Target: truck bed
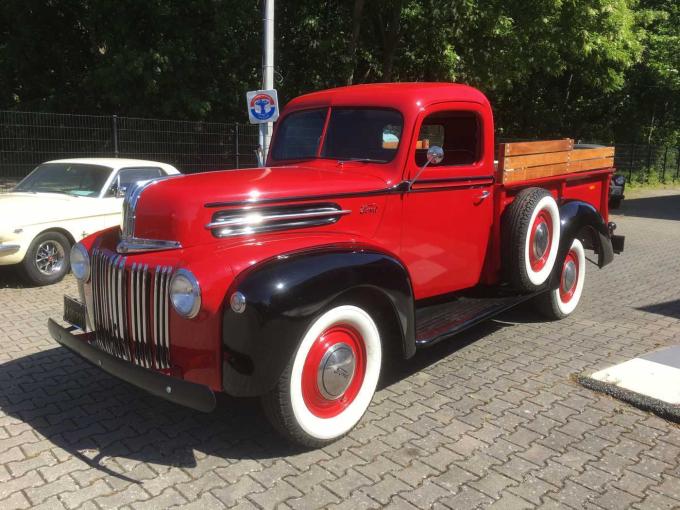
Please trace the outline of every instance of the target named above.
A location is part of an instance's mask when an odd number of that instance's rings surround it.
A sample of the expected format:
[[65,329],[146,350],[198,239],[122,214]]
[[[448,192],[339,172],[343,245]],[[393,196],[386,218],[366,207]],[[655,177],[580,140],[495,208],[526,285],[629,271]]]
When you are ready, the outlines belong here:
[[608,147],[574,150],[574,141],[568,138],[560,140],[506,143],[500,145],[498,171],[499,182],[508,185],[549,177],[563,176],[581,173],[592,170],[612,168],[614,163],[614,147]]

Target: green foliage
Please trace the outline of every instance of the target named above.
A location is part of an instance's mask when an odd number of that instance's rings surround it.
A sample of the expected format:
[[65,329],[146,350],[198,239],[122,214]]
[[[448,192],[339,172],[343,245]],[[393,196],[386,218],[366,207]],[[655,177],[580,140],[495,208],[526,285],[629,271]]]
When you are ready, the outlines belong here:
[[[276,85],[284,101],[304,92],[346,84],[382,81],[460,81],[479,87],[490,97],[495,108],[499,137],[570,136],[589,141],[640,143],[679,143],[680,120],[680,4],[675,0],[422,0],[299,0],[276,2]],[[261,4],[234,0],[118,0],[3,0],[0,4],[0,108],[220,120],[245,120],[244,91],[258,87],[260,79]]]

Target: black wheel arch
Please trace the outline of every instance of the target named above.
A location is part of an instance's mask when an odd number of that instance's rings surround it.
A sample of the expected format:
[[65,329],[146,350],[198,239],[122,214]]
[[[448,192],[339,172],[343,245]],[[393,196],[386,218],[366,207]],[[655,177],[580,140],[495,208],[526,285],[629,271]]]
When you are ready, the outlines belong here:
[[[225,297],[222,326],[223,368],[223,387],[225,392],[234,396],[259,396],[272,389],[314,318],[335,303],[356,303],[372,312],[374,319],[385,326],[387,342],[395,342],[402,356],[411,357],[415,352],[415,336],[414,299],[409,275],[403,264],[394,257],[371,248],[332,246],[279,256],[256,265],[237,277]],[[245,312],[234,313],[229,302],[231,295],[238,290],[246,299]]]
[[[592,249],[597,253],[598,257],[597,265],[601,268],[613,261],[614,255],[610,233],[606,223],[597,209],[589,203],[577,200],[566,202],[559,206],[561,224],[560,243],[555,267],[561,267],[574,239],[578,238],[584,243],[584,247]],[[554,271],[550,283],[550,288],[556,288],[559,283],[559,271]]]

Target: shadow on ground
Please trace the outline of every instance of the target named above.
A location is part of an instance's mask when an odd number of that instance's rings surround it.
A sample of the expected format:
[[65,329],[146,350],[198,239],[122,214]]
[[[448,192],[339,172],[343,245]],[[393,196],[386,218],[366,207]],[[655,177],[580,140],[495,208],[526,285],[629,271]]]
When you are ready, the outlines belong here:
[[610,211],[615,214],[621,214],[627,216],[671,220],[680,220],[680,193],[672,194],[660,196],[641,198],[624,199],[620,209]]
[[20,276],[19,271],[16,266],[0,266],[0,288],[22,288],[30,286],[24,282]]
[[676,299],[678,300],[673,300],[639,307],[636,309],[660,315],[664,315],[670,317],[680,319],[680,299]]
[[[101,463],[105,457],[119,457],[170,466],[192,467],[197,465],[196,451],[229,459],[270,458],[296,454],[303,451],[280,438],[269,425],[256,399],[237,399],[218,394],[218,407],[213,413],[205,414],[164,401],[107,375],[64,348],[60,347],[26,356],[0,365],[0,407],[4,413],[30,425],[36,432],[91,466],[112,476],[130,481],[137,481]],[[503,327],[500,323],[487,322],[456,337],[419,352],[410,360],[391,363],[382,379],[381,388],[387,387],[455,353],[460,349]]]

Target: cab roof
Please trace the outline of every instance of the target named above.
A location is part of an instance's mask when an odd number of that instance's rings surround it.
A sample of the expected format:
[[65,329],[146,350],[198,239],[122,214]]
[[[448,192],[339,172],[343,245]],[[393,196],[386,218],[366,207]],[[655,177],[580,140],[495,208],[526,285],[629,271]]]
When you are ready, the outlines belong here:
[[290,101],[286,106],[286,110],[294,110],[313,107],[342,106],[368,106],[389,107],[397,109],[405,113],[413,113],[430,104],[448,101],[456,101],[473,102],[485,105],[489,105],[487,98],[481,91],[467,85],[452,83],[426,82],[411,82],[409,83],[381,83],[357,85],[329,89],[302,95]]

